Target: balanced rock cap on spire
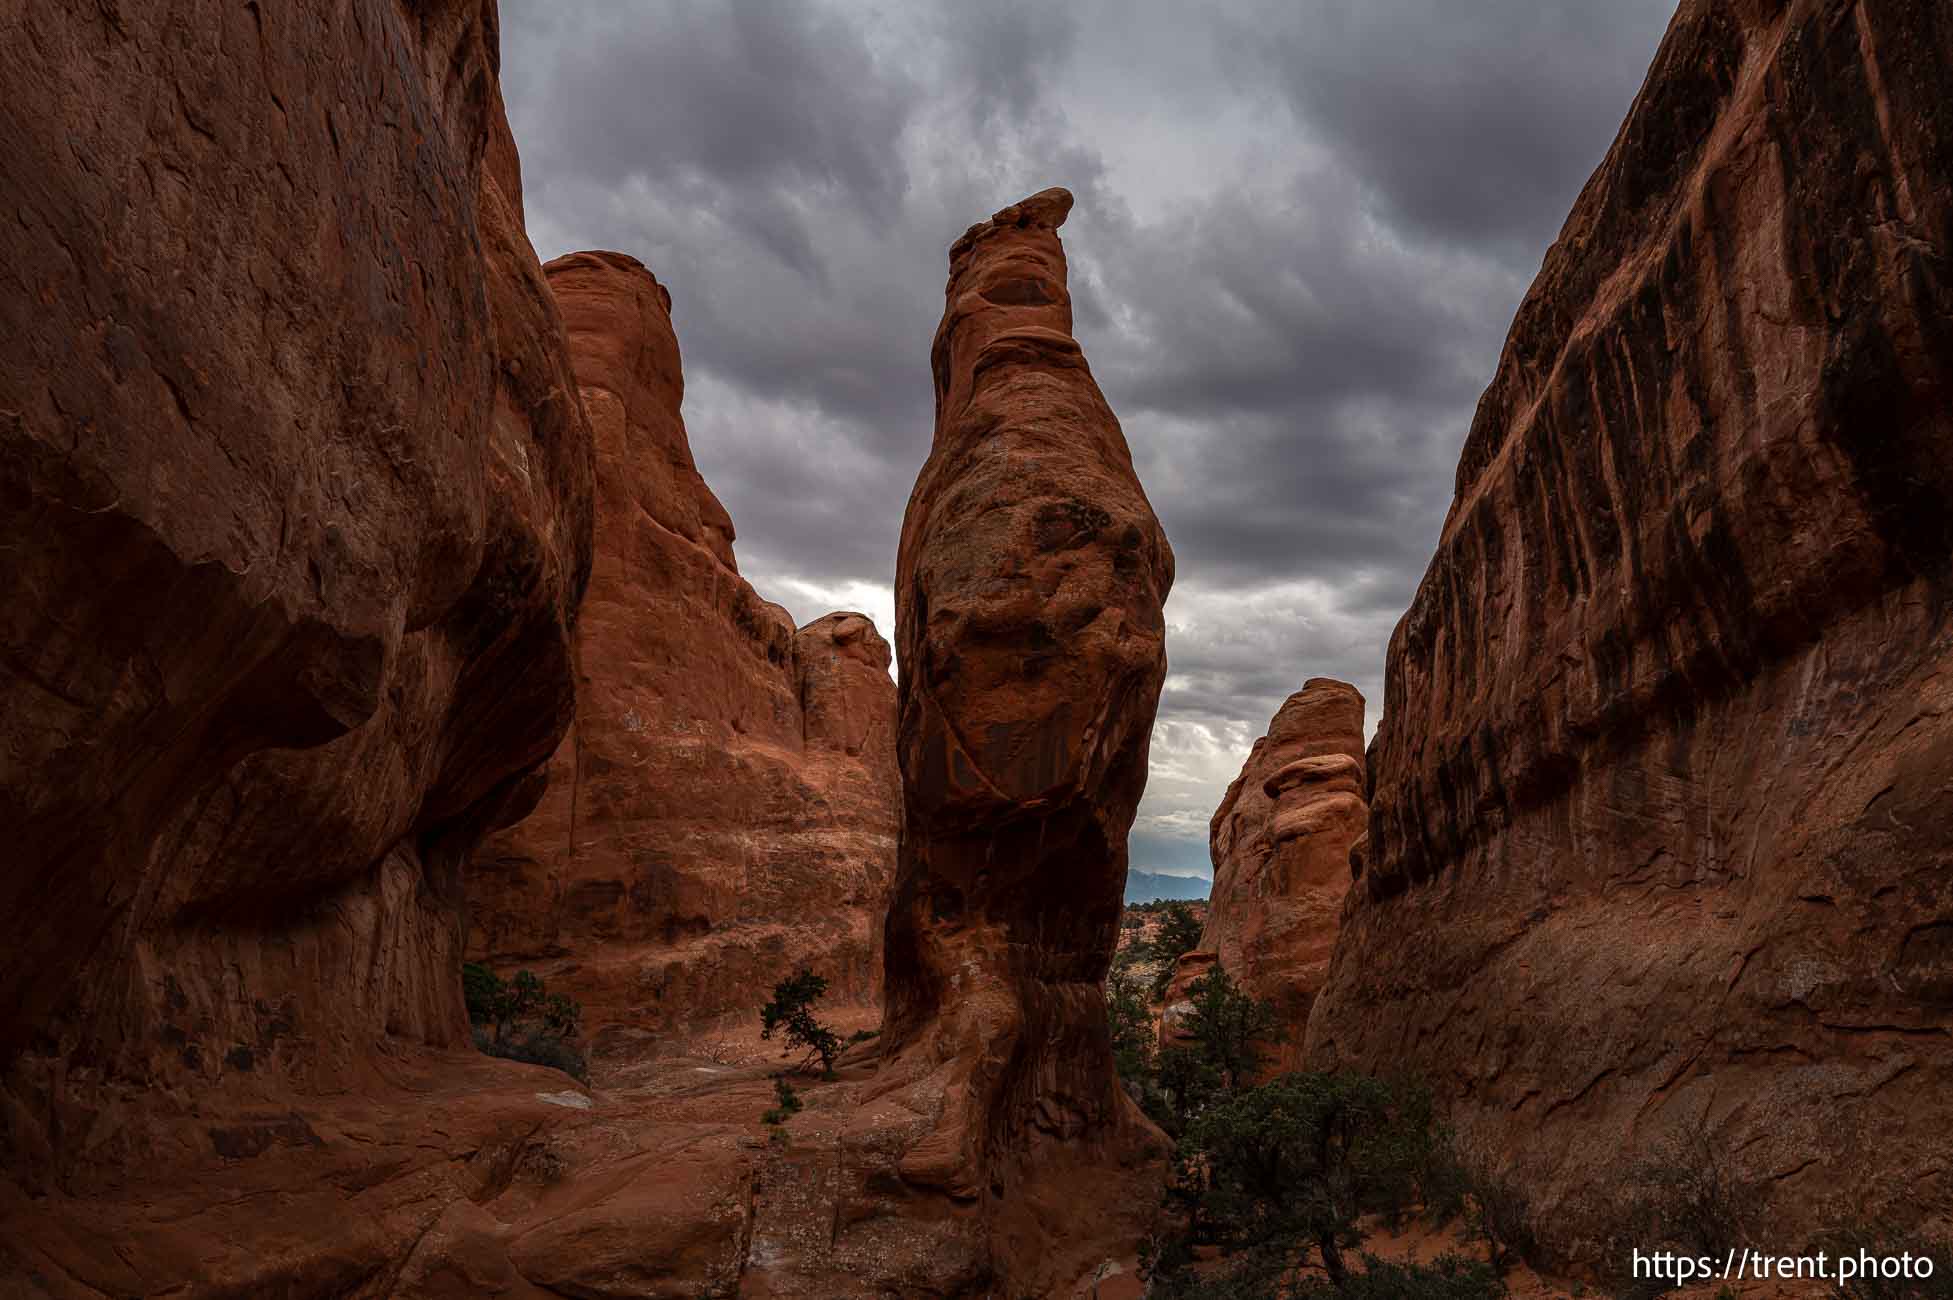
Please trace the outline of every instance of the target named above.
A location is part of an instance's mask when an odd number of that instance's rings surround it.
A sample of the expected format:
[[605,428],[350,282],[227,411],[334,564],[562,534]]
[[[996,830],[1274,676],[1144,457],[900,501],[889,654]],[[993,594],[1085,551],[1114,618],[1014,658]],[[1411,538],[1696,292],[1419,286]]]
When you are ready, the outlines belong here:
[[909,1102],[935,1121],[901,1158],[904,1179],[981,1205],[989,1269],[1016,1287],[1058,1285],[1067,1269],[1130,1231],[1155,1189],[1130,1171],[1158,1154],[1158,1137],[1117,1086],[1101,996],[1120,918],[1129,831],[1146,778],[1149,737],[1166,668],[1162,605],[1172,581],[1172,553],[1135,474],[1123,434],[1073,338],[1065,259],[1056,230],[1072,206],[1069,192],[1051,188],[973,227],[951,248],[946,310],[931,351],[938,404],[934,443],[906,513],[898,560],[899,750],[907,815],[887,933],[885,1049],[890,1086],[917,1086]]

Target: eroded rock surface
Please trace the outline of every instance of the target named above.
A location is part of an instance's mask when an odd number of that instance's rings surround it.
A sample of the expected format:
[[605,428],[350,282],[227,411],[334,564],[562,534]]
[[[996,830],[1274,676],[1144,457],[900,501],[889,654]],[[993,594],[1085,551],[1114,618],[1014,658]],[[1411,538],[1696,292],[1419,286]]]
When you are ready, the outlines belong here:
[[534,815],[488,841],[472,865],[470,954],[503,966],[528,966],[581,1001],[597,1047],[618,1051],[729,1015],[751,1019],[775,982],[805,964],[830,978],[829,1003],[872,1000],[879,989],[881,921],[892,876],[899,811],[890,648],[863,614],[834,613],[797,630],[785,609],[762,599],[735,568],[732,522],[696,469],[680,412],[684,386],[668,291],[635,258],[602,251],[560,257],[547,266],[596,442],[596,561],[575,641],[579,686],[575,725],[549,765],[549,787]]
[[946,309],[932,351],[938,411],[934,442],[905,516],[897,573],[900,678],[899,751],[906,799],[901,856],[888,925],[881,1103],[909,1116],[892,1140],[900,1182],[929,1205],[964,1266],[955,1283],[1046,1295],[1101,1260],[1109,1242],[1139,1237],[1138,1220],[1154,1203],[1158,1137],[1116,1085],[1101,997],[1121,914],[1127,836],[1145,781],[1150,731],[1165,670],[1163,603],[1172,579],[1172,554],[1135,475],[1123,436],[1072,335],[1064,256],[1057,232],[1073,201],[1064,190],[1045,190],[973,228],[952,247]]
[[1522,308],[1468,438],[1440,548],[1390,646],[1384,719],[1371,753],[1371,822],[1330,978],[1310,1027],[1311,1061],[1426,1070],[1471,1132],[1515,1161],[1548,1233],[1564,1248],[1608,1226],[1607,1196],[1634,1155],[1698,1119],[1743,1175],[1762,1180],[1759,1213],[1786,1241],[1829,1220],[1944,1213],[1953,1163],[1953,626],[1948,625],[1953,478],[1953,23],[1939,6],[1687,2],[1677,15],[1627,123],[1583,194]]
[[[425,1224],[412,1214],[347,1212],[363,1187],[388,1181],[383,1160],[312,1116],[327,1096],[378,1117],[417,1063],[445,1051],[472,1068],[459,984],[464,863],[481,834],[522,814],[572,714],[571,627],[590,566],[591,450],[556,311],[519,222],[519,177],[497,90],[494,6],[358,2],[340,6],[41,6],[0,16],[0,40],[23,54],[0,103],[0,184],[9,196],[9,234],[0,244],[0,609],[0,809],[10,837],[0,902],[0,1276],[34,1294],[270,1293],[352,1294],[347,1279],[379,1279]],[[283,1155],[326,1147],[344,1180],[303,1192],[339,1216],[278,1217]],[[116,1233],[125,1209],[220,1203],[240,1235],[224,1243],[163,1221]]]
[[1352,685],[1317,677],[1286,700],[1252,750],[1210,822],[1210,851],[1215,877],[1200,947],[1183,957],[1168,995],[1163,1024],[1168,1031],[1187,1010],[1186,989],[1217,961],[1245,991],[1275,1006],[1285,1035],[1268,1053],[1270,1070],[1298,1068],[1311,1006],[1326,977],[1349,881],[1349,849],[1366,828],[1363,756],[1364,699]]

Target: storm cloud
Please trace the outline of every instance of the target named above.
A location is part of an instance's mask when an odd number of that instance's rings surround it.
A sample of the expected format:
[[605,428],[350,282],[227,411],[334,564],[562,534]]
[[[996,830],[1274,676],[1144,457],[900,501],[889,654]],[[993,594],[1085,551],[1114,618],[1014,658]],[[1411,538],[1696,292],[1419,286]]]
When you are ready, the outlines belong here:
[[931,437],[929,342],[939,315],[948,244],[998,207],[1053,184],[1079,200],[1065,231],[1079,335],[1179,558],[1168,614],[1170,667],[1133,854],[1136,867],[1205,866],[1207,818],[1280,701],[1311,675],[1352,680],[1378,708],[1386,642],[1428,560],[1450,499],[1455,458],[1513,312],[1580,188],[1613,139],[1665,28],[1673,0],[1249,0],[1028,3],[641,0],[576,5],[503,0],[503,88],[523,160],[528,229],[541,257],[596,246],[639,255],[671,290],[687,375],[686,419],[699,466],[736,521],[741,569],[804,622],[834,607],[862,608],[892,633],[892,570],[901,514]]

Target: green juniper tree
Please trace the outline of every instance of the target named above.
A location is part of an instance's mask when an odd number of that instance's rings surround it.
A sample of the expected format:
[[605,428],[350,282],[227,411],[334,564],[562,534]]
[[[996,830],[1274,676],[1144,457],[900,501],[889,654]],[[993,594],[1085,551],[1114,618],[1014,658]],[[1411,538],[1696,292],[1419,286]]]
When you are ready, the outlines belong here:
[[1181,1023],[1185,1032],[1197,1043],[1201,1054],[1219,1074],[1226,1091],[1235,1092],[1251,1082],[1261,1069],[1263,1045],[1281,1039],[1282,1029],[1273,1005],[1254,998],[1233,981],[1218,964],[1188,987],[1192,1008]]
[[[1203,1241],[1223,1248],[1234,1269],[1268,1287],[1312,1262],[1319,1264],[1336,1290],[1348,1290],[1359,1275],[1344,1254],[1361,1242],[1358,1221],[1367,1214],[1398,1214],[1416,1196],[1418,1172],[1428,1161],[1433,1111],[1421,1090],[1348,1074],[1294,1073],[1249,1091],[1217,1100],[1192,1119],[1180,1143],[1179,1196],[1188,1210],[1188,1234],[1162,1258],[1163,1286],[1169,1296],[1192,1244]],[[1259,1294],[1284,1295],[1277,1288]]]
[[827,982],[825,978],[804,967],[795,975],[776,984],[772,1000],[762,1006],[762,1039],[771,1039],[776,1030],[782,1031],[784,1039],[783,1056],[798,1050],[806,1052],[797,1068],[806,1069],[818,1058],[823,1077],[831,1076],[833,1064],[843,1047],[839,1035],[818,1021],[812,1011],[813,1004],[826,994]]

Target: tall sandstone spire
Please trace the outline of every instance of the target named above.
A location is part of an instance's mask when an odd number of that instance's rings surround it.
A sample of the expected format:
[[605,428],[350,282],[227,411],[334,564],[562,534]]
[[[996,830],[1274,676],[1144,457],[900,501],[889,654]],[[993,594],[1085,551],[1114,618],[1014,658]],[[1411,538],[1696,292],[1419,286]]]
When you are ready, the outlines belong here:
[[1756,1208],[1786,1241],[1838,1217],[1911,1216],[1953,1194],[1953,584],[1953,19],[1943,5],[1687,1],[1675,18],[1639,98],[1523,303],[1467,441],[1440,547],[1390,645],[1382,725],[1370,753],[1371,820],[1333,968],[1310,1025],[1311,1062],[1423,1071],[1452,1102],[1461,1128],[1513,1161],[1557,1247],[1573,1254],[1621,1221],[1609,1198],[1638,1157],[1697,1130],[1758,1188]]
[[1312,678],[1284,702],[1252,750],[1210,821],[1210,851],[1214,877],[1200,948],[1181,957],[1161,1028],[1170,1037],[1190,1009],[1189,986],[1217,963],[1249,994],[1274,1005],[1282,1035],[1265,1050],[1269,1070],[1295,1069],[1301,1064],[1306,1026],[1314,999],[1326,980],[1344,899],[1349,887],[1348,851],[1367,825],[1362,744],[1365,699],[1352,685],[1327,678]]
[[887,934],[885,1076],[927,1101],[928,1128],[900,1159],[901,1177],[974,1207],[985,1238],[978,1258],[1015,1294],[1040,1294],[1101,1258],[1122,1217],[1150,1211],[1152,1186],[1132,1171],[1156,1154],[1157,1136],[1117,1086],[1100,992],[1116,941],[1131,824],[1145,783],[1149,738],[1166,666],[1162,606],[1172,580],[1173,556],[1136,476],[1124,438],[1073,337],[1064,253],[1057,234],[1072,197],[1053,188],[1002,210],[952,246],[946,308],[932,351],[938,412],[933,447],[905,515],[898,562],[899,734],[906,814]]

